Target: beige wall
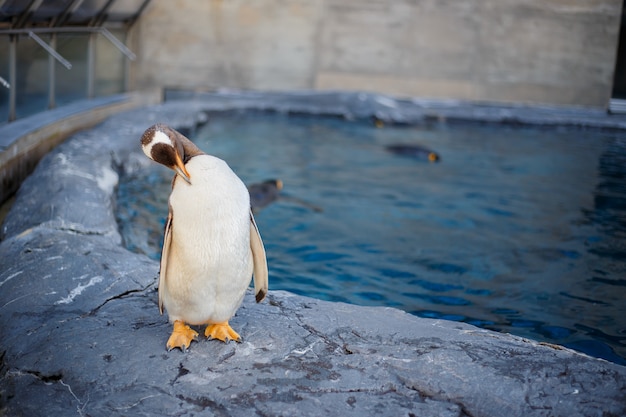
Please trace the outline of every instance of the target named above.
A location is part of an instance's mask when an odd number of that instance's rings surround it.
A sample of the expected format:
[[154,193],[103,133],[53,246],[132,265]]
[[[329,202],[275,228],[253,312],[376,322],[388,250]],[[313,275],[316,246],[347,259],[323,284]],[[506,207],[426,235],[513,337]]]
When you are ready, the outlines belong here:
[[132,45],[139,57],[132,71],[133,87],[139,89],[157,86],[178,88],[207,89],[226,87],[266,90],[312,89],[341,89],[375,91],[393,95],[495,101],[526,102],[607,107],[611,92],[622,0],[220,0],[152,0],[132,32]]

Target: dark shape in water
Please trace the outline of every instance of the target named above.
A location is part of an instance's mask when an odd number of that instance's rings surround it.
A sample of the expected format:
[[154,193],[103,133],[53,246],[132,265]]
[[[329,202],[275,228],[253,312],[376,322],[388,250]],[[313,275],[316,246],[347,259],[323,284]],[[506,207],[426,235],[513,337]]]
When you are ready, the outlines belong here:
[[253,213],[257,213],[259,210],[280,199],[286,201],[291,201],[309,208],[317,212],[324,211],[320,207],[294,197],[289,196],[281,193],[283,186],[282,180],[278,179],[269,179],[259,183],[250,184],[248,188],[250,195],[250,200]]
[[423,147],[419,145],[403,144],[394,144],[385,146],[386,150],[394,154],[413,157],[418,158],[424,158],[431,162],[437,162],[440,160],[440,156],[435,152],[427,148]]
[[269,179],[260,183],[256,183],[248,185],[248,189],[250,196],[250,202],[254,213],[277,200],[280,196],[279,194],[283,187],[283,182],[279,179]]

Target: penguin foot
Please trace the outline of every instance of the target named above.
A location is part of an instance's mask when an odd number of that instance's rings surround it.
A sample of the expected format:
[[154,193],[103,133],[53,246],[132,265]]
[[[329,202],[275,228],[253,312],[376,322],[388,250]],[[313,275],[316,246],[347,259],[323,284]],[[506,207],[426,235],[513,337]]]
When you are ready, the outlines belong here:
[[207,338],[218,339],[222,341],[227,343],[229,340],[233,340],[237,342],[241,342],[241,338],[239,334],[234,331],[227,322],[206,325],[207,326],[204,333]]
[[170,351],[175,348],[180,348],[184,353],[190,345],[192,340],[197,340],[198,333],[192,329],[182,321],[176,320],[174,323],[173,331],[167,342],[166,346],[168,351]]

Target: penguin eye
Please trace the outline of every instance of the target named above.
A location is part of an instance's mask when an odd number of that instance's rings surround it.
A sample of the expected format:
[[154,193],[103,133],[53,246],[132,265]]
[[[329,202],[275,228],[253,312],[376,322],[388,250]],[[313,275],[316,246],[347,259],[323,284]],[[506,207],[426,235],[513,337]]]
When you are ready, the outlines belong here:
[[173,147],[169,145],[162,143],[157,143],[152,147],[151,152],[152,159],[166,166],[171,167],[176,165],[175,151]]

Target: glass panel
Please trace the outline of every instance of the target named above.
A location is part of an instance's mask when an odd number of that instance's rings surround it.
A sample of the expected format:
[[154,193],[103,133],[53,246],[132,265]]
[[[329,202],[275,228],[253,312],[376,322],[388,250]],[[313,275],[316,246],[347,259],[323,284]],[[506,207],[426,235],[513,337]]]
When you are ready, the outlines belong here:
[[[49,21],[65,12],[75,0],[44,0],[39,7],[34,10],[29,18],[29,22],[40,22]],[[106,12],[106,20],[113,21],[124,21],[129,19],[136,15],[143,4],[145,0],[118,0],[113,2]],[[84,0],[70,16],[69,23],[76,24],[86,24],[93,18],[99,14],[107,4],[109,0]],[[23,14],[30,5],[30,2],[25,0],[8,0],[4,2],[0,1],[0,21],[9,22],[14,18]]]
[[74,0],[44,0],[40,6],[33,12],[31,19],[33,21],[38,22],[50,20],[55,17],[63,13],[67,8]]
[[0,21],[11,21],[15,17],[21,14],[26,10],[29,5],[29,1],[19,0],[9,0],[4,2],[0,8]]
[[[29,37],[21,36],[18,40],[17,44],[16,91],[16,118],[22,118],[47,109],[48,99],[48,54],[42,47]],[[47,43],[51,42],[49,36],[41,35],[41,39]]]
[[108,14],[107,21],[122,21],[127,20],[131,18],[136,15],[143,4],[145,0],[118,0],[108,9]]
[[69,22],[73,24],[81,23],[85,24],[89,22],[93,17],[97,16],[102,9],[106,6],[107,0],[85,0],[75,11],[70,18]]
[[56,102],[58,106],[62,105],[75,100],[87,98],[87,48],[89,35],[77,34],[59,34],[57,41],[57,51],[72,64],[72,68],[69,70],[57,63],[56,72]]
[[[94,91],[95,89],[95,96],[102,96],[120,93],[124,91],[125,57],[120,50],[115,47],[108,39],[101,35],[98,35],[96,44],[95,81]],[[124,30],[111,30],[112,35],[125,44],[126,34]]]

